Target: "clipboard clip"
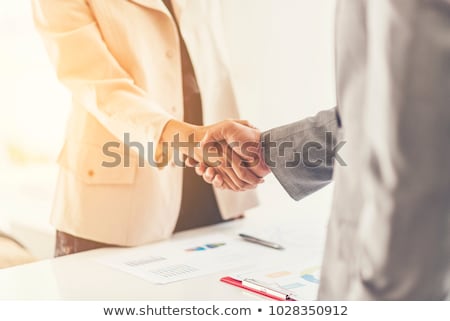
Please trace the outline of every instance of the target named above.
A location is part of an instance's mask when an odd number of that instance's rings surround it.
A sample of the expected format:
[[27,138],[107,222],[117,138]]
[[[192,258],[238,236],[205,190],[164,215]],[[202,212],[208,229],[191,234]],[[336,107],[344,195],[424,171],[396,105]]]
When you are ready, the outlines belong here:
[[265,283],[254,279],[246,279],[242,280],[242,285],[246,287],[254,290],[277,298],[281,300],[296,300],[296,299],[292,293]]

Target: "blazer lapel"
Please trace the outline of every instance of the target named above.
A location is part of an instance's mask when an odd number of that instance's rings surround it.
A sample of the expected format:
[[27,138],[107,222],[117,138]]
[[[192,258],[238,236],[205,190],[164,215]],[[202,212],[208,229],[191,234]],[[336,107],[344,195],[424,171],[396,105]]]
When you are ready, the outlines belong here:
[[[171,17],[171,15],[169,11],[165,5],[162,0],[127,0],[129,1],[150,9],[156,10],[161,12],[165,14],[170,17]],[[186,0],[172,0],[173,2],[174,12],[178,21],[181,21],[181,17],[183,12],[186,5]]]
[[175,15],[178,22],[181,23],[182,14],[186,5],[186,0],[172,0],[172,3],[174,10]]
[[144,7],[162,12],[170,17],[171,16],[170,13],[167,8],[162,1],[163,0],[127,0],[134,3],[135,3]]

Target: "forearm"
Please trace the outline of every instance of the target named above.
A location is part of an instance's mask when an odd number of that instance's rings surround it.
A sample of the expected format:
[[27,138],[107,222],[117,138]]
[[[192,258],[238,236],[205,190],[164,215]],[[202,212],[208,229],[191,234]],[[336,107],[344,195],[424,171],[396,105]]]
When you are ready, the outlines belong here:
[[179,156],[184,155],[190,155],[189,147],[183,143],[187,143],[192,142],[193,146],[199,141],[203,127],[194,125],[173,119],[171,119],[166,124],[163,129],[156,149],[155,158],[159,164],[162,158],[171,159],[174,157],[174,153],[178,153]]

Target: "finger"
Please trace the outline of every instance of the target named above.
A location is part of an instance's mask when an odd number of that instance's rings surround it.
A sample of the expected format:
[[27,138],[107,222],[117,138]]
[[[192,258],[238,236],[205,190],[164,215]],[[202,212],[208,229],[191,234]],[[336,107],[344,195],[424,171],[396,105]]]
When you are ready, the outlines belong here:
[[222,188],[228,187],[224,185],[224,181],[221,175],[220,174],[216,174],[212,182],[213,186],[217,188],[224,189]]
[[253,184],[255,185],[248,184],[245,189],[246,190],[252,190],[257,188],[258,184]]
[[252,129],[256,129],[258,128],[249,122],[250,121],[244,120],[233,120],[236,122],[247,127],[254,128]]
[[197,175],[202,176],[203,176],[207,168],[205,164],[203,163],[198,163],[198,166],[195,167],[195,171]]
[[256,185],[264,182],[263,178],[254,172],[254,166],[245,166],[245,164],[249,164],[254,165],[254,162],[249,163],[245,163],[242,158],[229,148],[229,154],[231,154],[231,166],[237,177],[242,181],[248,184],[252,185]]
[[222,157],[224,148],[223,150],[222,144],[219,143],[214,141],[211,141],[202,146],[202,163],[204,163],[209,167],[214,167],[221,166],[221,165],[223,161]]
[[207,183],[212,184],[213,181],[216,175],[216,171],[212,168],[211,167],[207,168],[203,175],[203,178]]
[[234,186],[236,191],[243,191],[249,189],[250,186],[251,185],[239,179],[236,174],[231,167],[226,167],[224,168],[220,168],[221,172],[226,184],[230,185],[230,181]]
[[226,152],[224,154],[221,161],[223,165],[219,167],[222,174],[223,179],[225,180],[225,184],[229,185],[234,187],[233,190],[238,191],[242,191],[247,189],[249,184],[239,178],[228,161],[233,157],[228,155],[232,154],[232,150],[230,149],[227,150],[228,146],[227,146],[224,148]]
[[200,142],[200,147],[203,148],[203,146],[209,143],[214,142],[231,139],[230,135],[234,133],[239,124],[232,120],[226,120],[208,127],[202,138]]
[[235,176],[240,182],[234,180],[235,184],[243,188],[246,184],[255,185],[262,183],[263,179],[254,173],[250,167],[245,167],[242,158],[237,154],[227,145],[223,145],[222,148],[227,151],[226,155],[226,161],[229,167],[231,167],[235,175],[232,178]]
[[[223,139],[220,141],[210,141],[203,145],[203,149],[208,151],[207,159],[204,158],[203,161],[206,162],[208,167],[219,168],[225,185],[229,186],[231,189],[236,191],[245,190],[250,187],[247,185],[254,185],[262,182],[261,178],[254,174],[250,169],[243,166],[242,164],[242,160]],[[238,126],[242,127],[243,125],[236,124],[233,126]],[[233,153],[236,156],[233,161]]]
[[223,190],[229,190],[238,192],[240,190],[236,190],[236,188],[231,185],[228,185],[223,178],[223,176],[219,174],[214,178],[213,183],[213,185]]
[[185,165],[188,167],[196,167],[199,163],[192,158],[188,157],[187,157],[185,161]]
[[239,181],[231,170],[226,170],[226,154],[222,151],[226,150],[226,144],[224,144],[225,150],[220,143],[217,143],[217,147],[216,149],[218,153],[217,156],[207,159],[208,164],[200,163],[200,166],[196,168],[197,174],[203,173],[203,179],[208,183],[213,183],[215,176],[219,176],[216,181],[216,185],[225,188],[235,191],[239,191],[245,186],[245,182],[239,182]]
[[225,168],[216,168],[217,173],[220,174],[224,182],[224,185],[226,185],[228,189],[235,191],[239,191],[241,190],[239,186],[234,183],[233,179],[230,178],[229,173],[227,173]]

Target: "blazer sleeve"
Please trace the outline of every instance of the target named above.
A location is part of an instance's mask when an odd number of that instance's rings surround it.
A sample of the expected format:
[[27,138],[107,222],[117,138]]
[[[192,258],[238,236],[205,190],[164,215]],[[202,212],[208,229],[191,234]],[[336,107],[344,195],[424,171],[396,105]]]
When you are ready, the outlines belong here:
[[298,200],[310,194],[327,185],[332,179],[335,156],[339,157],[336,152],[343,146],[344,142],[341,142],[339,137],[337,108],[333,108],[328,110],[322,111],[316,115],[281,127],[275,128],[265,132],[261,136],[261,141],[263,148],[264,161],[271,169],[277,179],[292,198]]
[[[156,102],[151,100],[147,93],[141,88],[137,86],[132,78],[117,61],[108,49],[102,37],[94,16],[86,0],[61,1],[57,0],[33,0],[33,15],[36,27],[43,39],[51,61],[56,69],[58,79],[71,91],[74,101],[83,106],[109,131],[118,139],[122,140],[125,132],[130,134],[130,140],[139,142],[145,145],[150,141],[158,142],[162,131],[166,123],[173,117]],[[153,155],[155,155],[157,144],[153,143]]]

